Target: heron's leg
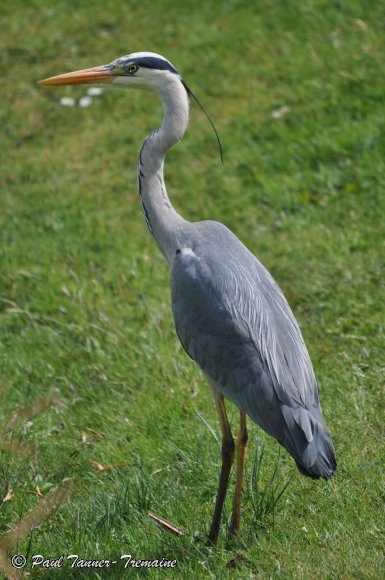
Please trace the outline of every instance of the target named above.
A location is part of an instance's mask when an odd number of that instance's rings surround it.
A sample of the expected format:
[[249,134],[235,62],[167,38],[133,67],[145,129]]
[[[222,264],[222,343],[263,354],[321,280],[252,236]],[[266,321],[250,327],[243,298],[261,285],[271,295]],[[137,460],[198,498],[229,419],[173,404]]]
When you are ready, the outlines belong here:
[[213,389],[215,400],[216,409],[219,417],[222,436],[222,462],[216,503],[209,535],[209,541],[215,543],[218,537],[223,506],[227,490],[230,472],[234,458],[234,451],[235,447],[233,438],[225,407],[223,395]]
[[236,442],[236,482],[234,504],[231,524],[230,529],[230,533],[237,534],[240,526],[240,517],[241,497],[243,485],[243,478],[244,464],[247,448],[248,440],[248,436],[245,413],[241,410],[240,415],[240,428]]

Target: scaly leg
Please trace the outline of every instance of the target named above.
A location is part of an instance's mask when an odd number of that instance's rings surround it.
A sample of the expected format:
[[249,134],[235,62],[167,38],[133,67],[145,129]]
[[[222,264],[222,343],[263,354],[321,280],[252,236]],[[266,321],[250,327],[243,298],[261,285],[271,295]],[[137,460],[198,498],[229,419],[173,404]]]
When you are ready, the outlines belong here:
[[240,428],[236,442],[236,484],[232,519],[230,529],[230,534],[236,534],[239,532],[240,524],[240,517],[241,497],[243,485],[243,478],[244,464],[247,448],[248,440],[248,436],[246,422],[246,415],[242,410],[240,413]]
[[235,447],[233,438],[224,403],[224,397],[213,388],[213,392],[215,400],[216,409],[219,417],[222,436],[222,463],[215,508],[209,535],[209,541],[215,543],[218,537],[223,506],[227,490],[230,472],[234,458],[234,451]]

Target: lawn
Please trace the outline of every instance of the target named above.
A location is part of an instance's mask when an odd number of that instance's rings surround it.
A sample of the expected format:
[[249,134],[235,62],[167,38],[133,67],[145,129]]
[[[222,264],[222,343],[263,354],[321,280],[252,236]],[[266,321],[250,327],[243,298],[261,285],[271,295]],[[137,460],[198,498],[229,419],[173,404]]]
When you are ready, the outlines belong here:
[[[385,186],[385,10],[382,1],[266,1],[111,1],[32,0],[24,5],[6,0],[1,5],[0,65],[2,93],[0,111],[0,399],[0,569],[16,579],[9,562],[12,554],[26,555],[29,572],[36,553],[52,559],[76,553],[80,558],[117,560],[126,553],[137,559],[177,559],[176,569],[124,571],[124,562],[97,570],[72,567],[66,559],[58,569],[33,568],[33,577],[60,578],[160,577],[205,578],[381,578],[384,570],[384,342]],[[107,90],[87,108],[60,106],[60,97],[82,98],[85,87],[43,88],[36,81],[51,75],[108,62],[119,56],[141,50],[159,52],[171,60],[212,116],[224,148],[224,166],[220,162],[215,136],[200,109],[192,102],[189,132],[166,159],[166,181],[173,204],[188,220],[215,219],[224,222],[259,258],[279,282],[301,326],[319,381],[323,411],[337,449],[338,471],[332,482],[312,481],[300,476],[287,453],[249,421],[250,439],[240,537],[231,540],[227,532],[231,511],[233,479],[217,547],[205,542],[214,506],[220,463],[219,425],[209,390],[198,369],[181,349],[173,327],[169,297],[168,267],[146,229],[137,195],[136,159],[144,137],[160,123],[162,110],[153,94]],[[152,511],[184,532],[176,535],[147,515]],[[229,404],[229,415],[236,431],[238,412]],[[19,540],[9,531],[21,520]]]

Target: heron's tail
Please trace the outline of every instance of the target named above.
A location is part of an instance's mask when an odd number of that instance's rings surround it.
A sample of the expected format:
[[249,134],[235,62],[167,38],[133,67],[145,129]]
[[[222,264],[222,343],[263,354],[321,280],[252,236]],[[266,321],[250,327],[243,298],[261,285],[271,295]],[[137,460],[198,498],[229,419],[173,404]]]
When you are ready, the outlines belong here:
[[284,437],[281,442],[295,459],[299,471],[304,475],[317,479],[321,477],[325,479],[330,479],[334,473],[337,465],[335,451],[330,435],[323,418],[319,407],[308,410],[302,407],[293,408],[286,405],[282,405],[282,409],[286,425],[284,432]]

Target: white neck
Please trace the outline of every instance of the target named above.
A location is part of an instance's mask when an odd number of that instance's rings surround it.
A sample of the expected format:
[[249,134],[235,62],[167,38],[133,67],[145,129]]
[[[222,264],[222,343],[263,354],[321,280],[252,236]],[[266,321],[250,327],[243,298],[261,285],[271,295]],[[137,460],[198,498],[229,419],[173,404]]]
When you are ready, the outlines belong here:
[[178,246],[179,233],[182,225],[187,222],[174,210],[167,194],[163,175],[164,157],[169,148],[178,143],[183,136],[187,127],[189,106],[187,93],[181,81],[177,77],[174,82],[171,82],[159,90],[165,113],[162,125],[150,135],[144,142],[139,156],[138,173],[138,183],[143,211],[149,230],[170,264]]

